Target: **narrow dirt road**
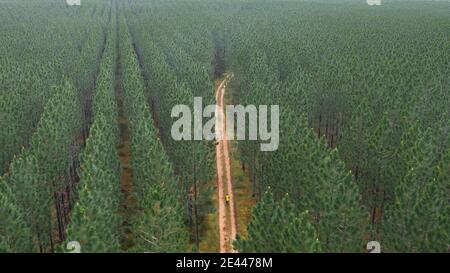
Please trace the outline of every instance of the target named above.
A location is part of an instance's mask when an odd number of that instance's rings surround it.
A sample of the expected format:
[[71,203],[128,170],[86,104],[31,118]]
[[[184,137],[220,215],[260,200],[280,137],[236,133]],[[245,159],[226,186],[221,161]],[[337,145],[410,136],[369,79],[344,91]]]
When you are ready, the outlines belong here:
[[[220,253],[236,252],[232,246],[232,242],[236,239],[237,229],[236,212],[232,178],[231,171],[230,156],[229,145],[226,132],[227,132],[227,126],[226,122],[224,97],[226,84],[231,79],[231,75],[227,75],[224,80],[220,83],[216,91],[216,103],[218,107],[219,117],[216,121],[216,129],[220,135],[216,148],[217,179],[218,189],[219,212],[218,215],[219,227]],[[230,199],[227,205],[226,198],[227,193],[229,195]]]

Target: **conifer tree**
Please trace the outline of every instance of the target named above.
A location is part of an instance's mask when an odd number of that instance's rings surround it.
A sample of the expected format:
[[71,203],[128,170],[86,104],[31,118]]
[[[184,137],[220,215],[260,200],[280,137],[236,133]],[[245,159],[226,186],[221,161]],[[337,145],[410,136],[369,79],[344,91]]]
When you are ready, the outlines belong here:
[[314,226],[311,221],[308,211],[298,214],[294,204],[290,201],[287,193],[284,198],[278,201],[275,200],[270,188],[252,211],[252,220],[247,228],[248,232],[247,238],[238,237],[234,244],[237,249],[241,252],[248,253],[252,252],[265,253],[270,253],[274,252],[279,253],[310,252],[320,252],[321,248],[318,236]]
[[6,252],[11,253],[32,252],[36,251],[31,231],[28,227],[25,221],[24,216],[20,208],[16,205],[11,191],[8,186],[2,178],[0,178],[0,253],[4,253]]
[[395,186],[395,201],[387,208],[383,228],[381,245],[386,252],[447,252],[450,229],[449,220],[450,219],[448,197],[448,175],[443,175],[441,169],[446,163],[448,168],[448,158],[436,165],[436,151],[432,141],[433,136],[431,128],[422,133],[415,122],[403,136],[401,141],[400,154],[403,161],[401,165],[405,170],[405,175],[401,177]]

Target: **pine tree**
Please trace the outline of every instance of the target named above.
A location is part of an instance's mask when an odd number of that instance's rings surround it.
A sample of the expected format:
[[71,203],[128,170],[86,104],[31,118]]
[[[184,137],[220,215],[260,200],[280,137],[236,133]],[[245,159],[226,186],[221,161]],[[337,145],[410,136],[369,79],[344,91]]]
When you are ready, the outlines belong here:
[[255,252],[262,253],[271,253],[320,252],[321,248],[317,233],[311,221],[308,211],[298,214],[294,204],[290,201],[287,193],[284,198],[278,201],[275,200],[270,188],[252,211],[252,218],[248,228],[248,238],[238,237],[234,244],[239,251],[245,253]]
[[25,221],[24,216],[20,208],[16,205],[11,191],[8,186],[2,178],[0,178],[0,253],[8,252],[9,253],[34,252],[36,251],[31,231],[28,227]]
[[448,199],[448,178],[440,171],[445,161],[448,165],[448,159],[435,165],[436,149],[430,140],[433,136],[431,128],[424,132],[420,132],[417,123],[412,125],[402,138],[401,143],[400,154],[403,161],[401,165],[405,168],[405,175],[400,179],[395,187],[395,202],[387,208],[383,228],[381,245],[386,252],[447,252],[450,228],[449,223],[450,213]]
[[81,160],[80,182],[77,187],[78,194],[78,198],[71,215],[71,222],[68,228],[68,232],[67,241],[78,241],[81,245],[83,252],[118,252],[120,249],[120,226],[121,222],[118,213],[120,196],[119,185],[119,163],[116,149],[115,149],[118,137],[114,129],[113,123],[109,123],[101,114],[97,114],[91,129],[90,137],[88,138],[86,147],[80,156]]

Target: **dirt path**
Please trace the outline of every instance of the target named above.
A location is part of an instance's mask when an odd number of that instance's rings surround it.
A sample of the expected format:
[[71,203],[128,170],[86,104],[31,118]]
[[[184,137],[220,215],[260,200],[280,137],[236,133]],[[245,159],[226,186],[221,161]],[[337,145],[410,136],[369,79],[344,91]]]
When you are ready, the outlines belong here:
[[[216,91],[216,102],[219,109],[219,115],[222,117],[217,120],[217,129],[220,133],[222,137],[218,142],[216,146],[217,181],[218,187],[218,193],[219,209],[218,213],[219,229],[220,251],[221,253],[232,252],[236,252],[232,246],[232,242],[236,239],[237,229],[236,212],[232,178],[231,174],[230,153],[226,132],[227,127],[225,115],[225,108],[224,97],[226,84],[232,76],[227,75],[224,80],[220,83]],[[227,193],[230,197],[229,205],[227,204],[225,198]]]

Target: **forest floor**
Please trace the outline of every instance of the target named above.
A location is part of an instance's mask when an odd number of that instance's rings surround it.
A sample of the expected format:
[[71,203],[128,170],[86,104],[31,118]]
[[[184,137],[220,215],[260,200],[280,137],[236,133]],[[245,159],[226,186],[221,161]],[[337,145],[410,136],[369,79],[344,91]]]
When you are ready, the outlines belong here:
[[257,201],[257,197],[253,194],[254,190],[252,185],[251,176],[250,172],[243,168],[241,157],[237,141],[230,141],[231,151],[231,170],[233,177],[233,186],[234,194],[236,205],[236,211],[237,223],[239,223],[237,232],[240,237],[246,239],[247,237],[247,227],[251,220],[252,212],[253,207],[255,206]]
[[115,86],[118,111],[118,123],[120,134],[120,139],[117,147],[120,166],[120,189],[122,193],[122,198],[119,212],[123,218],[122,231],[121,246],[123,250],[127,250],[134,246],[132,220],[135,214],[137,213],[138,203],[133,193],[134,189],[133,184],[133,172],[131,166],[131,147],[129,129],[129,121],[124,109],[124,92],[122,84],[122,69],[120,59],[120,53],[117,48],[118,56],[116,66],[115,77],[116,81]]

